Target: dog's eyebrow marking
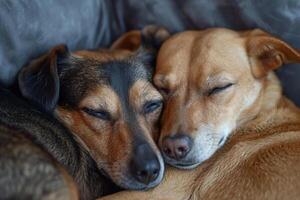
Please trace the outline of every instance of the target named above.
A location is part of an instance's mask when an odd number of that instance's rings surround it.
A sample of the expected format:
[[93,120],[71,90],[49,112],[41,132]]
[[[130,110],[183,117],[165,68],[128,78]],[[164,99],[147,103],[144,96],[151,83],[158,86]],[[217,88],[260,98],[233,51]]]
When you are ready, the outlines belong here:
[[142,80],[150,82],[151,80],[151,72],[141,63],[133,63],[129,61],[123,60],[125,61],[118,61],[110,62],[102,64],[102,68],[109,78],[108,83],[108,87],[110,87],[116,95],[119,100],[118,104],[124,121],[128,122],[129,126],[132,131],[130,132],[139,132],[140,128],[138,125],[136,117],[136,113],[133,106],[130,104],[129,93],[134,84],[138,81]]
[[86,107],[93,109],[97,109],[102,108],[108,109],[109,111],[113,113],[117,113],[119,110],[119,103],[120,105],[119,99],[117,95],[109,86],[103,85],[98,85],[95,89],[91,90],[85,98],[81,101],[79,105],[81,108]]
[[153,99],[158,100],[162,100],[163,98],[159,92],[155,89],[149,81],[143,80],[137,80],[132,86],[129,91],[129,100],[132,107],[138,108],[142,106],[145,101]]

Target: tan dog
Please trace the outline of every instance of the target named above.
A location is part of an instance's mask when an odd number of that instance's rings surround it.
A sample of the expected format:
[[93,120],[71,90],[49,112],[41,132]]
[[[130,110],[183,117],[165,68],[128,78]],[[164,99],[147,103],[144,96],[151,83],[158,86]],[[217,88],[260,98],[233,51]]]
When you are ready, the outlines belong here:
[[226,29],[217,28],[200,31],[191,31],[180,33],[172,37],[164,43],[159,53],[154,81],[157,87],[161,89],[166,101],[162,119],[162,127],[159,145],[163,152],[165,160],[170,164],[179,168],[192,168],[199,165],[196,169],[188,171],[178,170],[171,167],[167,170],[164,181],[156,188],[148,192],[124,192],[109,196],[103,199],[156,199],[166,200],[206,199],[300,199],[300,110],[295,105],[282,95],[280,83],[272,71],[285,63],[300,62],[300,54],[286,43],[260,30],[238,32]]

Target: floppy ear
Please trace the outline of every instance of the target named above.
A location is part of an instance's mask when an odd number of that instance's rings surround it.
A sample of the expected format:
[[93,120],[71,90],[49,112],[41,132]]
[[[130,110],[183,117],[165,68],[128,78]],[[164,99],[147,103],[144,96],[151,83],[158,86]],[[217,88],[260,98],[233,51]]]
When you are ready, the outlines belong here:
[[22,95],[29,100],[39,106],[43,109],[47,111],[53,111],[58,101],[59,95],[59,90],[60,86],[59,83],[58,68],[58,64],[59,60],[68,57],[69,53],[68,48],[64,45],[60,45],[51,49],[49,53],[39,58],[34,60],[27,65],[23,67],[19,73],[18,78],[19,87]]
[[255,78],[261,78],[266,76],[269,71],[279,68],[283,64],[300,62],[300,55],[298,51],[290,46],[286,43],[281,40],[274,37],[260,30],[255,30],[246,35],[247,39],[247,50],[251,67],[252,72]]

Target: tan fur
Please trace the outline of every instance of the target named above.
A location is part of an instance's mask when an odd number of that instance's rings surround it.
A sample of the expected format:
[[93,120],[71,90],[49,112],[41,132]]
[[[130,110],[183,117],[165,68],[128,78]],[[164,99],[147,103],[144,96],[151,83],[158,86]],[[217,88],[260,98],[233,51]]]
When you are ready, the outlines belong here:
[[131,55],[134,53],[126,49],[112,49],[108,50],[102,49],[101,50],[95,51],[91,51],[83,50],[74,52],[73,55],[77,56],[78,57],[88,58],[92,59],[101,60],[102,62],[106,62],[116,60],[125,58],[130,56]]
[[111,49],[127,49],[131,51],[135,51],[136,50],[140,47],[141,41],[141,31],[135,30],[136,31],[131,31],[126,34],[122,35],[111,47]]
[[141,31],[135,30],[126,33],[116,40],[109,49],[101,49],[94,51],[86,50],[82,50],[74,52],[73,53],[74,56],[82,57],[87,58],[93,59],[100,60],[103,62],[117,60],[125,58],[130,56],[140,47],[141,43]]
[[[207,144],[214,150],[208,160],[204,159],[198,167],[189,171],[175,169],[171,167],[167,168],[164,180],[159,186],[147,192],[126,191],[102,198],[106,200],[118,199],[129,200],[153,199],[158,200],[235,199],[300,199],[300,109],[282,95],[281,86],[275,75],[271,70],[278,67],[283,63],[294,62],[300,62],[300,57],[297,51],[285,43],[258,30],[243,32],[237,32],[226,29],[209,29],[204,31],[190,31],[177,34],[167,41],[161,49],[158,58],[156,75],[154,79],[157,86],[169,94],[164,94],[166,102],[162,123],[161,138],[179,131],[189,134],[194,138],[205,132],[205,126],[201,132],[202,123],[208,125],[215,131],[207,133],[214,134],[211,143]],[[232,126],[229,137],[223,147],[217,147],[218,136],[218,125],[226,123]],[[229,80],[236,82],[234,86],[212,96],[204,95],[210,88]]]
[[[154,87],[151,83],[141,80],[137,80],[134,84],[129,92],[129,98],[131,101],[133,107],[141,110],[136,110],[136,112],[141,112],[142,107],[144,102],[145,102],[151,99],[162,99],[161,95]],[[146,118],[142,117],[143,116],[138,117],[139,124],[141,124],[144,131],[148,133],[147,136],[151,136],[152,138],[148,137],[149,141],[150,140],[154,139],[154,141],[157,141],[159,136],[159,132],[157,122],[160,116],[162,108],[160,108]]]

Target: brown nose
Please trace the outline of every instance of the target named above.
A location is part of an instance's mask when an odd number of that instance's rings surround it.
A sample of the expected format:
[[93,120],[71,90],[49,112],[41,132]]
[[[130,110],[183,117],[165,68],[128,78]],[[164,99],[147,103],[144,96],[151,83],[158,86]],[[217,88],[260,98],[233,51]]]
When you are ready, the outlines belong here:
[[163,151],[167,157],[174,159],[179,160],[183,158],[187,155],[190,150],[192,145],[192,141],[190,138],[190,137],[183,135],[177,135],[173,136],[169,136],[164,138],[162,143]]

